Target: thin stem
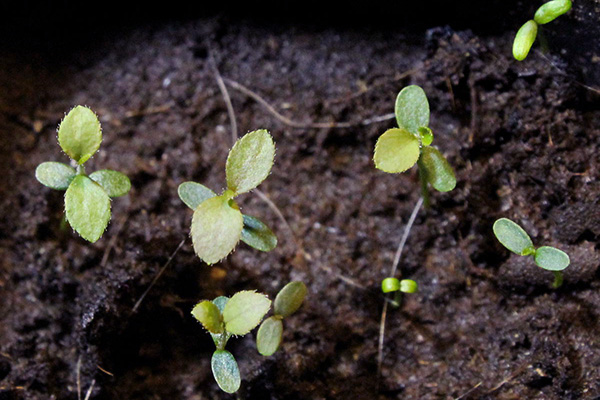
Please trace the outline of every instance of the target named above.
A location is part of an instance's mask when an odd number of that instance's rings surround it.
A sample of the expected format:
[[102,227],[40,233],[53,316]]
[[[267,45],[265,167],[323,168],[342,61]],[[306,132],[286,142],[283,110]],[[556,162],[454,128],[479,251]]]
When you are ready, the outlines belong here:
[[554,271],[554,281],[552,287],[555,289],[559,288],[563,283],[563,275],[562,271]]
[[424,203],[426,209],[429,209],[430,205],[430,197],[428,188],[428,184],[426,175],[426,171],[420,160],[419,160],[417,164],[418,164],[419,177],[421,190],[421,193]]

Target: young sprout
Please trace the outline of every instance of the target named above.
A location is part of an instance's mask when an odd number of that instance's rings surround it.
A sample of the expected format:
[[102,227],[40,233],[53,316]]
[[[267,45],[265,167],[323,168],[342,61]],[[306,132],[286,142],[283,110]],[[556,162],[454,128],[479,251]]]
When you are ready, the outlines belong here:
[[572,4],[571,0],[552,0],[539,7],[534,16],[534,19],[528,21],[520,28],[515,37],[513,44],[513,55],[516,60],[521,61],[526,58],[537,36],[538,30],[538,25],[542,25],[552,21],[561,15],[566,13],[572,8]]
[[418,289],[418,285],[414,280],[408,279],[399,280],[399,279],[392,277],[388,277],[383,280],[381,285],[383,293],[390,293],[395,292],[396,294],[394,300],[391,301],[391,304],[396,307],[400,306],[401,301],[402,297],[402,293],[410,293],[408,294],[416,293]]
[[242,214],[234,198],[255,188],[268,176],[273,164],[275,148],[271,135],[265,130],[257,130],[247,134],[238,140],[229,153],[226,164],[227,189],[219,196],[210,189],[198,183],[192,182],[184,182],[178,188],[178,194],[182,201],[194,211],[191,228],[191,235],[194,249],[197,255],[209,265],[220,261],[233,251],[240,239],[252,247],[261,251],[269,251],[276,247],[277,239],[273,232],[261,221],[254,217]]
[[76,106],[63,119],[58,130],[58,142],[63,151],[72,159],[72,163],[77,168],[58,162],[44,162],[36,168],[35,175],[38,181],[44,185],[57,190],[66,190],[65,199],[65,218],[76,232],[82,237],[92,243],[96,242],[103,234],[111,217],[110,197],[118,197],[127,194],[131,187],[130,179],[120,172],[109,170],[98,170],[86,176],[84,164],[98,149],[102,140],[102,134],[99,120],[92,110],[83,106]]
[[536,249],[529,235],[516,223],[506,218],[500,218],[493,224],[493,231],[496,237],[504,247],[517,254],[523,256],[532,255],[537,266],[554,273],[554,277],[553,288],[561,287],[563,280],[562,270],[566,269],[570,263],[569,257],[565,252],[550,246],[543,246]]
[[299,281],[295,281],[287,284],[277,295],[274,302],[274,315],[264,320],[258,330],[256,342],[259,353],[264,356],[269,356],[275,353],[278,349],[281,343],[283,334],[283,324],[282,320],[296,312],[300,307],[307,293],[307,289],[304,283]]
[[396,99],[395,110],[396,119],[399,127],[390,129],[381,135],[376,144],[374,154],[375,167],[387,173],[402,173],[417,164],[420,178],[422,195],[427,208],[429,204],[428,183],[438,191],[445,192],[452,190],[456,185],[456,180],[453,169],[441,153],[435,148],[430,146],[433,140],[433,134],[429,126],[430,109],[426,95],[420,86],[412,85],[401,90]]

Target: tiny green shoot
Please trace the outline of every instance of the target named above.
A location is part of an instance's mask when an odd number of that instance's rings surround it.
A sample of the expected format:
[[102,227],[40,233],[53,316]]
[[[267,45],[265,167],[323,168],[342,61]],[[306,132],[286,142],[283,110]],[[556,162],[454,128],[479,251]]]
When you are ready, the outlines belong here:
[[120,172],[109,170],[100,170],[86,175],[84,165],[98,150],[102,140],[102,133],[99,120],[92,110],[83,106],[75,106],[65,117],[60,124],[58,130],[58,142],[63,151],[70,157],[75,168],[69,165],[58,162],[44,162],[36,168],[35,175],[38,181],[44,185],[57,190],[66,190],[65,199],[65,218],[76,232],[87,241],[94,243],[101,237],[105,230],[111,217],[110,198],[122,196],[128,193],[131,187],[130,179]]
[[538,27],[549,22],[566,13],[572,8],[572,4],[571,0],[552,0],[539,7],[534,16],[534,19],[528,21],[518,30],[513,43],[513,57],[520,62],[526,58],[538,34]]
[[554,273],[554,278],[553,287],[557,288],[561,286],[563,281],[562,271],[568,267],[570,263],[569,257],[565,252],[550,246],[543,246],[536,249],[529,235],[516,223],[506,218],[500,218],[493,224],[493,232],[502,245],[512,252],[522,256],[533,256],[535,262],[539,267]]
[[227,188],[220,196],[210,189],[196,182],[184,182],[178,188],[178,195],[183,202],[194,211],[191,228],[191,235],[194,249],[197,255],[209,265],[218,262],[231,253],[240,240],[259,251],[269,251],[277,246],[277,238],[267,225],[255,217],[242,214],[234,198],[255,188],[268,176],[272,167],[275,153],[275,146],[271,135],[265,130],[256,130],[245,135],[237,141],[229,153],[226,165],[226,174]]
[[402,298],[402,293],[406,293],[410,294],[418,292],[418,285],[416,281],[410,279],[406,279],[400,280],[394,277],[388,277],[383,280],[381,286],[383,293],[397,293],[394,299],[390,301],[393,306],[397,307],[400,305]]
[[418,164],[422,195],[426,206],[429,205],[428,184],[441,192],[451,191],[456,185],[456,178],[452,168],[444,156],[435,148],[431,146],[433,139],[433,134],[429,126],[430,111],[429,105],[425,92],[419,86],[411,85],[401,90],[396,99],[395,112],[398,128],[392,128],[383,133],[377,141],[374,152],[374,160],[376,168],[389,173],[401,173]]

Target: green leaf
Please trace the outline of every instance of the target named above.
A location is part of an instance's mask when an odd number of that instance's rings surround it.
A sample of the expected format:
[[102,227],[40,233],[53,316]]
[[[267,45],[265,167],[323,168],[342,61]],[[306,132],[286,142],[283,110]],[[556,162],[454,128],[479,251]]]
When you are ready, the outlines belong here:
[[307,293],[307,289],[304,283],[300,281],[294,281],[289,283],[280,290],[275,299],[274,304],[274,313],[282,317],[287,317],[297,311],[301,305]]
[[229,153],[226,165],[226,176],[228,188],[233,191],[236,195],[250,191],[259,185],[268,175],[272,167],[275,153],[275,146],[271,135],[265,130],[257,130],[247,134],[237,141]]
[[275,353],[278,349],[282,340],[283,326],[281,318],[276,316],[272,316],[263,321],[258,331],[256,341],[258,352],[264,356],[270,356]]
[[441,192],[447,192],[453,190],[456,185],[456,180],[453,169],[445,158],[436,148],[428,146],[423,148],[419,162],[423,167],[425,169],[427,181],[437,190]]
[[429,123],[430,113],[429,104],[425,93],[422,88],[416,85],[412,85],[406,87],[400,91],[397,97],[395,105],[395,113],[397,121],[399,127],[404,129],[416,135],[419,127],[428,127]]
[[230,393],[234,393],[240,388],[241,380],[239,369],[236,361],[232,354],[225,350],[218,350],[213,353],[211,362],[211,366],[214,378],[221,389],[225,392]]
[[506,218],[500,218],[493,224],[493,231],[496,237],[500,242],[503,245],[509,250],[519,255],[526,255],[535,254],[536,250],[528,234],[516,223]]
[[408,279],[402,279],[404,280],[400,281],[400,286],[399,290],[402,292],[407,293],[416,293],[418,289],[418,285],[414,280]]
[[572,6],[572,2],[569,0],[554,0],[546,3],[539,7],[535,14],[534,19],[536,23],[542,25],[552,21],[558,17],[564,14],[570,10]]
[[83,175],[77,175],[70,184],[65,195],[65,208],[67,220],[74,230],[85,239],[93,243],[101,237],[107,226],[111,216],[110,207],[110,198],[102,187],[88,177]]
[[92,110],[83,106],[77,106],[68,113],[59,126],[58,135],[59,144],[66,154],[80,164],[85,163],[98,149],[102,140],[102,134],[99,120]]
[[128,177],[121,172],[110,170],[99,170],[90,174],[89,177],[104,188],[104,189],[110,197],[119,197],[127,194],[131,188],[131,183]]
[[36,179],[45,186],[58,190],[66,190],[76,175],[76,170],[68,165],[58,162],[45,162],[37,166],[35,173]]
[[420,137],[422,146],[428,146],[432,144],[434,138],[433,133],[431,129],[427,127],[419,127],[418,129],[418,133]]
[[392,277],[388,277],[383,280],[381,285],[382,287],[382,291],[383,293],[387,293],[394,292],[400,290],[400,281],[396,278]]
[[241,240],[250,246],[258,250],[266,252],[273,250],[277,244],[277,238],[274,233],[270,230],[268,226],[258,219],[254,217],[246,215],[243,215],[243,219],[244,225],[241,236]]
[[236,204],[225,195],[221,195],[208,199],[200,204],[194,211],[191,228],[191,234],[194,249],[197,255],[209,265],[217,262],[226,257],[233,250],[240,239],[243,226],[243,217]]
[[[225,331],[220,334],[214,334],[209,331],[209,335],[210,334],[217,349],[224,349],[231,335],[230,333]],[[221,315],[221,322],[222,320],[222,314],[227,303],[229,298],[225,296],[220,296],[216,298],[211,302],[218,308]]]
[[527,56],[536,38],[538,26],[536,22],[531,19],[520,28],[515,37],[513,44],[513,55],[516,60],[520,61],[524,60]]
[[178,188],[178,194],[180,198],[187,206],[193,210],[197,208],[199,204],[208,199],[217,196],[212,190],[201,184],[191,181],[181,183]]
[[560,250],[553,247],[547,246],[542,246],[537,249],[535,253],[535,263],[540,267],[547,270],[552,271],[561,271],[568,267],[570,263],[570,259],[568,255],[564,252]]
[[376,144],[374,154],[374,160],[376,168],[389,173],[401,173],[412,167],[418,160],[420,152],[420,146],[419,139],[407,130],[398,128],[388,130],[380,136]]
[[214,334],[219,334],[223,333],[224,329],[221,312],[217,306],[213,302],[205,300],[197,304],[192,310],[192,315],[203,325],[205,329]]
[[225,329],[229,332],[235,335],[245,335],[258,325],[271,306],[271,302],[266,295],[252,291],[241,291],[232,296],[227,303],[223,312],[223,319],[225,323]]

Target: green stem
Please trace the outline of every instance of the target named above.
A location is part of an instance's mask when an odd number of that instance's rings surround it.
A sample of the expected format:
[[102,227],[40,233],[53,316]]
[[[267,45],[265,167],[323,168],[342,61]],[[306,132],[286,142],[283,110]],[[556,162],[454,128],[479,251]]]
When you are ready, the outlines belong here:
[[77,168],[77,174],[80,175],[86,175],[85,170],[85,169],[84,165],[78,165]]
[[403,294],[400,290],[396,291],[393,300],[390,300],[391,307],[398,308],[401,306],[403,298]]
[[419,178],[420,179],[421,193],[423,199],[424,207],[429,210],[430,204],[430,198],[428,188],[428,184],[426,175],[426,171],[420,160],[419,160],[417,164],[418,164]]
[[553,288],[556,289],[560,287],[563,283],[563,275],[562,271],[554,271],[554,281],[552,285]]
[[543,54],[548,54],[549,52],[549,44],[542,27],[539,27],[537,38],[540,44],[541,50]]

